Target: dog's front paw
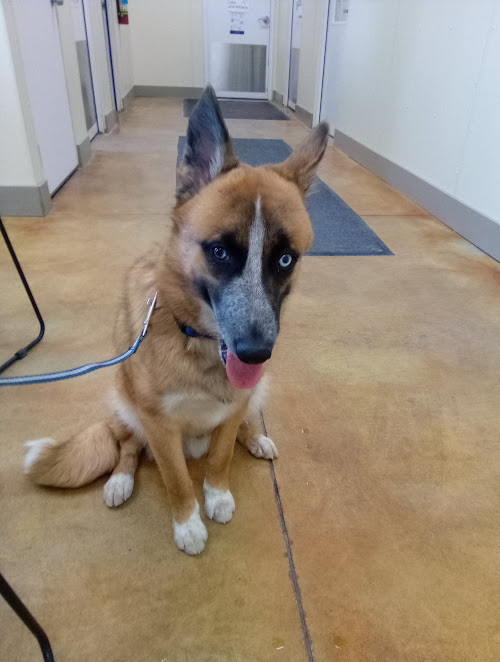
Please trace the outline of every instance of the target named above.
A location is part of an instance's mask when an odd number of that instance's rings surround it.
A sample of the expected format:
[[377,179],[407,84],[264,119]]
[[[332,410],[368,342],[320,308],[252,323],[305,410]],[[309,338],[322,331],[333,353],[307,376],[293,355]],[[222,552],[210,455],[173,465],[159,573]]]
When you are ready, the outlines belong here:
[[126,501],[132,495],[134,484],[134,479],[132,475],[124,473],[118,473],[112,475],[105,484],[103,490],[103,496],[105,504],[109,507],[117,507]]
[[227,523],[232,519],[232,515],[235,510],[235,504],[233,496],[229,490],[223,491],[209,485],[205,479],[204,483],[205,501],[205,510],[208,517],[220,523]]
[[177,523],[174,518],[173,524],[174,532],[174,540],[178,548],[190,555],[200,554],[203,550],[208,536],[206,528],[201,519],[199,513],[199,503],[196,501],[195,509],[187,521],[181,524]]
[[278,451],[276,446],[272,440],[268,436],[260,435],[252,441],[248,447],[249,452],[253,454],[257,458],[269,459],[271,460],[278,457]]

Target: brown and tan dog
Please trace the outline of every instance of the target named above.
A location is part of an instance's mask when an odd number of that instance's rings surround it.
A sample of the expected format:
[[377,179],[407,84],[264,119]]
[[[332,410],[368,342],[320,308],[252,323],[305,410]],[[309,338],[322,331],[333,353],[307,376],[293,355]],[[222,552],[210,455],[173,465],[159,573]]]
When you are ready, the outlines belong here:
[[238,163],[212,87],[207,87],[189,122],[184,157],[178,172],[177,197],[170,234],[162,249],[136,263],[130,272],[117,325],[116,341],[120,350],[132,343],[141,328],[148,298],[158,292],[158,302],[150,322],[148,333],[138,353],[119,366],[111,417],[60,443],[48,438],[29,442],[24,469],[37,484],[65,487],[78,487],[112,471],[103,491],[106,505],[118,506],[131,496],[139,454],[148,447],[158,464],[168,492],[173,514],[174,538],[178,547],[189,554],[201,553],[208,535],[201,518],[185,459],[208,454],[204,486],[206,515],[220,523],[229,522],[235,507],[227,479],[236,439],[257,457],[272,458],[278,455],[274,443],[262,434],[252,421],[262,405],[264,394],[263,364],[270,357],[278,334],[281,305],[294,280],[296,263],[312,243],[312,228],[303,200],[328,141],[328,126],[321,123],[284,163],[254,168]]

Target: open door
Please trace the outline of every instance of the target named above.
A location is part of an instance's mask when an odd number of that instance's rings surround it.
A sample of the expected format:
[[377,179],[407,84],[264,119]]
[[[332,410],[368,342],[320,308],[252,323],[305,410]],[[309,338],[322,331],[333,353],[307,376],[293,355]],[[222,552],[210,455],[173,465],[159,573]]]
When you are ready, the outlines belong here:
[[223,97],[258,99],[269,99],[269,77],[271,21],[272,0],[204,0],[205,72],[206,82],[213,85],[218,96]]
[[109,45],[105,9],[102,4],[102,0],[72,0],[82,8],[86,35],[88,46],[92,87],[97,120],[98,131],[102,133],[107,130],[106,115],[115,108],[113,78],[110,66]]
[[86,124],[89,139],[92,140],[98,132],[97,115],[90,62],[89,49],[82,0],[74,0],[71,4],[75,39],[80,77]]

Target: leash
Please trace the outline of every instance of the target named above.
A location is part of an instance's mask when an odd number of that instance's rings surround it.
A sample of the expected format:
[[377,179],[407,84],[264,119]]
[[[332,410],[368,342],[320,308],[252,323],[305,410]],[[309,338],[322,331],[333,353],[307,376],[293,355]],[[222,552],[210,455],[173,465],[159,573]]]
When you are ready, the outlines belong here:
[[21,376],[8,378],[0,378],[0,386],[10,386],[30,384],[38,384],[63,380],[84,375],[99,369],[109,367],[123,362],[135,353],[146,336],[149,322],[157,301],[157,292],[154,296],[148,300],[148,312],[143,324],[143,329],[131,347],[124,353],[114,358],[105,361],[88,364],[68,370],[57,372],[34,375]]

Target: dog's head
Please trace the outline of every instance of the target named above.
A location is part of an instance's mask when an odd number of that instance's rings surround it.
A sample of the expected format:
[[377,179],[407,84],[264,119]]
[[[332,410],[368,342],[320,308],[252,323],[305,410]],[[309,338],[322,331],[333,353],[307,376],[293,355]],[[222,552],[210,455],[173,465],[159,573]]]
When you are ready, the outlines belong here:
[[291,288],[297,263],[302,255],[310,248],[313,236],[310,220],[304,205],[304,199],[328,141],[328,125],[324,123],[318,125],[300,147],[283,163],[255,168],[238,163],[213,89],[208,86],[189,120],[184,156],[177,172],[177,203],[174,213],[174,224],[184,272],[200,300],[205,320],[219,333],[228,376],[233,385],[240,388],[249,388],[257,382],[262,372],[261,364],[270,358],[279,330],[281,305]]

